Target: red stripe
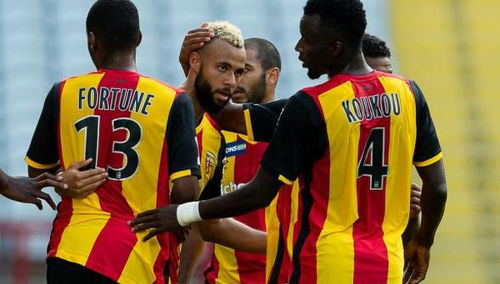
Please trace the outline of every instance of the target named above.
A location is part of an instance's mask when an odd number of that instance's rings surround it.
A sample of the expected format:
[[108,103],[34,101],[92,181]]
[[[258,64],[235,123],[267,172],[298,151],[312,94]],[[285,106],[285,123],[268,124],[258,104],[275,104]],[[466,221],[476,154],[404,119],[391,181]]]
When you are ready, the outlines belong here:
[[[165,283],[164,274],[168,272],[171,284],[177,283],[177,264],[178,258],[177,247],[178,243],[175,235],[167,233],[157,235],[156,237],[161,247],[159,254],[154,264],[153,268],[156,279],[155,283]],[[167,160],[168,152],[168,146],[165,139],[163,144],[159,169],[158,175],[157,192],[157,197],[156,208],[160,207],[170,203],[169,196],[170,189],[168,179],[168,164]],[[169,271],[165,271],[165,265],[170,258],[170,266],[175,266],[171,270],[168,266]]]
[[[121,181],[108,179],[96,192],[98,196],[101,207],[103,211],[111,213],[111,217],[103,228],[96,240],[87,261],[86,266],[116,281],[120,276],[131,252],[137,241],[137,237],[129,228],[125,222],[133,218],[134,214],[122,192]],[[124,158],[122,154],[112,152],[113,141],[124,141],[126,138],[126,131],[122,130],[112,132],[112,120],[119,117],[130,117],[130,112],[117,109],[113,111],[96,109],[95,114],[100,116],[99,145],[97,160],[99,167],[106,168],[110,166],[121,169]],[[118,72],[106,70],[98,88],[105,87],[125,88],[135,90],[139,79],[139,74],[131,72]],[[118,76],[121,80],[116,80]]]
[[[309,190],[312,197],[312,206],[308,217],[309,231],[303,247],[299,257],[300,261],[301,272],[300,276],[299,283],[317,283],[317,267],[316,254],[317,256],[316,244],[323,227],[327,215],[329,195],[330,165],[330,160],[329,147],[322,158],[313,164],[312,179],[309,189],[303,189],[305,190]],[[307,201],[302,200],[303,203]]]
[[279,273],[277,283],[286,283],[288,279],[291,274],[291,256],[290,256],[287,248],[288,246],[288,236],[291,224],[291,213],[292,199],[293,185],[289,185],[283,184],[283,185],[278,194],[278,199],[276,203],[276,213],[278,217],[280,225],[281,233],[284,243],[284,248],[283,252],[281,256],[281,263],[276,263],[275,266],[278,267],[279,265]]
[[[48,253],[47,257],[53,257],[57,254],[57,250],[61,240],[63,232],[70,222],[73,210],[72,205],[72,199],[67,197],[63,197],[57,208],[58,212],[56,217],[53,223],[53,227],[50,238],[48,248]],[[60,117],[57,117],[57,122],[58,148],[60,165],[62,169],[65,169],[64,160],[61,142]],[[62,81],[59,88],[59,116],[63,107],[62,104],[62,95],[64,86],[66,81]]]
[[[260,143],[254,144],[246,143],[246,149],[244,154],[235,156],[234,175],[233,181],[237,185],[241,183],[245,183],[251,180],[259,167],[261,158],[267,148],[267,143]],[[235,250],[235,255],[238,267],[239,276],[241,284],[265,283],[265,278],[266,258],[264,254],[251,253]],[[263,231],[266,231],[265,214],[265,209],[259,209],[237,217],[235,219],[255,229]],[[238,140],[243,142],[243,140]]]
[[[382,190],[371,190],[370,177],[366,176],[357,178],[358,218],[353,227],[354,253],[354,283],[387,283],[388,261],[387,250],[383,238],[382,224],[384,219],[385,209],[386,177],[383,178],[383,186]],[[381,127],[385,128],[385,165],[388,161],[390,126],[390,118],[378,118],[376,119],[362,121],[360,127],[360,136],[358,150],[358,161],[361,159],[366,143],[374,127]],[[365,83],[353,82],[353,87],[356,99],[362,97],[375,94],[381,94],[385,92],[384,88],[377,79]]]

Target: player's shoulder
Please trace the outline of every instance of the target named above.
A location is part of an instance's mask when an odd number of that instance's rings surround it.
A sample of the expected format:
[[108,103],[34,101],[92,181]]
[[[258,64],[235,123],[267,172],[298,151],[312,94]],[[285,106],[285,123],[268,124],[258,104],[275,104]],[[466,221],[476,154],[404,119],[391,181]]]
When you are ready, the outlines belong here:
[[143,83],[148,84],[152,87],[158,87],[156,88],[166,89],[175,92],[175,95],[178,96],[183,93],[185,93],[185,91],[184,90],[174,86],[159,79],[141,74],[140,73],[140,78]]

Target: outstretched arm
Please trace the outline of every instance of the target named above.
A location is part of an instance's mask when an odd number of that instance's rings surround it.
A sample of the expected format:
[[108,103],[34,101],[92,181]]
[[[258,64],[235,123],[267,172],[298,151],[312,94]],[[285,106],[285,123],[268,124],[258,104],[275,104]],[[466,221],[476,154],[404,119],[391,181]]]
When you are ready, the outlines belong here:
[[424,279],[429,266],[430,254],[430,249],[434,241],[434,237],[438,226],[442,218],[444,212],[447,195],[447,186],[443,161],[441,160],[426,167],[418,167],[417,170],[423,182],[422,189],[421,203],[422,223],[414,239],[410,242],[405,250],[405,260],[406,264],[405,275],[405,283],[415,284],[420,282]]
[[179,205],[171,205],[148,211],[138,214],[136,218],[129,223],[135,232],[139,232],[155,228],[145,236],[143,242],[160,233],[181,228],[191,223],[207,219],[213,219],[222,218],[240,215],[268,205],[276,195],[281,183],[263,170],[259,169],[254,179],[240,189],[219,197],[198,202],[191,202]]
[[34,178],[22,177],[10,177],[1,170],[0,171],[0,193],[9,199],[25,203],[31,203],[36,205],[40,210],[43,208],[41,199],[45,200],[54,210],[56,208],[55,204],[49,195],[41,191],[42,188],[50,186],[63,189],[68,186],[63,183],[61,178],[48,173],[44,173]]

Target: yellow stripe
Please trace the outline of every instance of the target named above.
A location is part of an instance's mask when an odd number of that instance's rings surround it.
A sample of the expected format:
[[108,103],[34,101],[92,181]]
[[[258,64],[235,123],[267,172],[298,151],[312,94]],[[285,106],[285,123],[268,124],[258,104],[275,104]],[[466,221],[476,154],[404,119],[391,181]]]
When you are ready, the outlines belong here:
[[[152,283],[155,281],[156,277],[153,270],[154,263],[161,249],[159,244],[155,238],[152,239],[146,242],[142,242],[142,238],[146,235],[146,231],[137,235],[138,240],[131,253],[117,282],[120,283]],[[147,268],[144,264],[148,264]]]
[[330,166],[330,176],[328,210],[326,220],[317,242],[317,283],[353,283],[354,255],[352,233],[352,225],[358,219],[357,208],[357,192],[356,188],[358,148],[360,132],[358,123],[337,123],[346,120],[341,104],[343,100],[350,100],[355,97],[351,83],[347,82],[320,95],[319,100],[326,118],[326,125],[329,142]]
[[422,167],[426,166],[431,165],[440,160],[443,158],[443,154],[441,151],[440,153],[429,159],[421,162],[414,162],[414,165],[417,167]]
[[74,125],[76,122],[85,117],[94,114],[93,110],[88,108],[86,101],[83,100],[82,109],[78,109],[79,102],[78,100],[79,88],[86,88],[87,91],[90,87],[97,87],[104,74],[100,73],[98,74],[90,74],[69,79],[65,82],[62,96],[60,104],[60,136],[62,148],[62,164],[66,167],[70,165],[71,163],[85,159],[85,155],[84,151],[85,147],[85,130],[77,132]]
[[[144,77],[140,77],[136,88],[139,93],[144,92],[145,96],[152,93],[153,97],[147,111],[147,115],[140,113],[132,112],[130,118],[138,123],[143,130],[140,142],[135,148],[139,156],[139,166],[135,174],[126,180],[122,180],[122,193],[135,214],[157,207],[157,194],[158,190],[163,190],[167,191],[167,188],[157,188],[163,147],[166,133],[167,122],[171,108],[175,98],[176,93],[173,89],[150,78]],[[153,270],[153,265],[160,251],[160,246],[156,238],[144,243],[138,241],[123,270],[120,279],[140,279],[139,282],[152,283],[155,278]],[[122,161],[126,164],[126,158]],[[167,173],[163,176],[167,179]],[[139,240],[142,236],[138,235]],[[145,266],[145,263],[150,265]]]
[[218,161],[218,155],[220,147],[221,147],[222,133],[220,132],[213,126],[205,115],[202,120],[200,124],[197,128],[198,134],[201,130],[202,135],[201,139],[201,143],[200,164],[201,175],[200,184],[200,189],[203,189],[211,178],[213,177]]
[[282,175],[280,174],[278,178],[278,180],[279,180],[288,185],[292,185],[293,183],[294,182],[288,179]]
[[215,284],[227,284],[240,283],[239,273],[238,266],[234,250],[227,247],[216,244],[214,244],[214,253],[216,256],[219,263],[219,269],[217,277],[215,280]]
[[246,134],[249,140],[253,141],[255,140],[254,138],[252,125],[251,121],[251,117],[249,109],[245,109],[244,112],[245,121],[246,127]]
[[191,174],[191,170],[190,169],[184,170],[176,172],[170,175],[170,181],[172,181],[179,178],[192,175]]
[[275,261],[277,251],[279,236],[279,221],[277,217],[276,208],[277,202],[279,195],[285,193],[281,190],[280,190],[269,206],[265,208],[266,222],[266,226],[267,236],[266,243],[267,247],[266,252],[266,284],[268,282],[273,265]]
[[59,165],[59,162],[50,164],[41,164],[36,162],[32,160],[27,156],[25,158],[25,162],[31,167],[37,169],[42,169],[42,170],[55,168],[55,167]]
[[[110,214],[101,210],[98,195],[94,193],[83,199],[73,199],[72,202],[73,213],[71,217],[70,222],[63,232],[56,256],[85,266],[88,257],[100,232],[110,218]],[[60,136],[62,148],[62,159],[63,165],[67,166],[76,161],[83,160],[84,158],[85,131],[76,132],[74,123],[84,117],[94,114],[93,110],[89,109],[84,101],[82,109],[78,109],[78,93],[80,88],[84,88],[97,87],[104,74],[89,74],[68,79],[65,83],[61,97],[60,106]]]
[[379,80],[383,86],[387,94],[398,93],[401,109],[400,115],[392,114],[390,118],[390,130],[388,163],[389,169],[389,174],[386,180],[385,209],[384,220],[382,226],[384,234],[383,238],[388,252],[388,276],[389,282],[402,281],[403,261],[403,252],[401,242],[401,236],[407,223],[409,213],[410,195],[410,186],[412,170],[412,161],[416,136],[416,109],[414,97],[406,82],[396,78],[388,77],[379,77]]

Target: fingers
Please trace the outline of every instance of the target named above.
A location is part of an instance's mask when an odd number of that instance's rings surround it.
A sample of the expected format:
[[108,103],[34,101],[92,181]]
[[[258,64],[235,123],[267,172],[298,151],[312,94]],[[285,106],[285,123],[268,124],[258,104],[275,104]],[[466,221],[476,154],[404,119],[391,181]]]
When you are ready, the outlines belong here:
[[60,181],[62,180],[62,177],[58,175],[56,176],[53,175],[47,172],[44,172],[44,173],[32,179],[32,180],[36,182],[37,181],[42,181],[48,179]]
[[414,191],[421,192],[422,190],[421,186],[415,183],[412,183],[411,186],[411,190]]
[[79,169],[87,166],[91,164],[93,160],[94,159],[90,158],[85,160],[75,162],[70,165],[67,170],[72,169]]
[[136,218],[128,222],[128,224],[130,227],[134,227],[142,223],[148,222],[155,219],[155,218],[154,214],[158,211],[156,209],[152,209],[141,213],[136,216]]
[[135,225],[132,229],[133,232],[137,233],[142,232],[146,230],[159,227],[159,222],[155,220],[153,220],[151,221]]
[[71,189],[65,193],[67,194],[65,195],[79,199],[84,198],[91,194],[95,192],[97,188],[98,188],[107,180],[103,179],[100,179],[102,180],[97,180],[97,181],[82,188],[78,189]]
[[[85,186],[96,181],[107,177],[106,175],[107,175],[104,169],[100,168],[94,168],[96,169],[92,169],[78,172],[75,176],[78,180],[82,180],[90,177],[92,178],[91,179],[83,181],[84,182],[83,186]],[[93,176],[94,179],[92,179]]]
[[166,230],[163,230],[158,228],[156,229],[155,229],[148,233],[142,240],[144,242],[148,241],[148,240]]
[[[46,201],[53,210],[56,210],[56,206],[54,202],[50,196],[50,195],[47,194],[43,192],[39,191],[35,192],[33,192],[33,195]],[[41,203],[40,201],[40,205],[41,207]],[[40,207],[39,207],[40,209],[42,208]],[[39,201],[38,198],[37,200]]]
[[36,187],[39,190],[45,187],[52,187],[60,189],[67,189],[68,187],[68,185],[62,182],[58,181],[54,179],[46,179],[39,181],[35,181],[34,184]]

